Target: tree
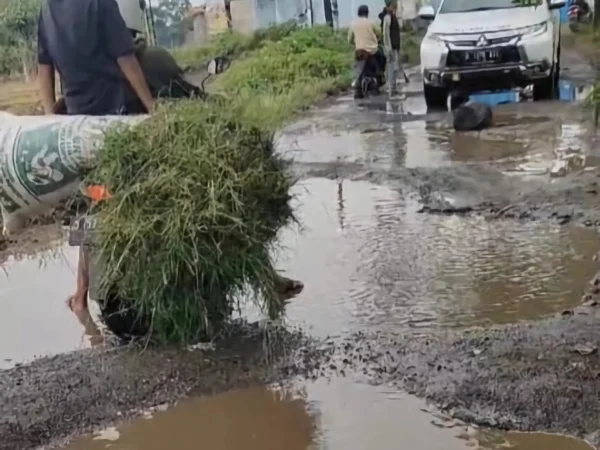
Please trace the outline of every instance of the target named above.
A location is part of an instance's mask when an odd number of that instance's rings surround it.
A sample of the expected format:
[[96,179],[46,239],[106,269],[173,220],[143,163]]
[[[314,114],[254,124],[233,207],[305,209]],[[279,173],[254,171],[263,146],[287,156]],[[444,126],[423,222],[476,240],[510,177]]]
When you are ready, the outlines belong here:
[[184,44],[186,33],[191,25],[191,20],[187,17],[191,7],[190,0],[159,0],[158,5],[153,8],[154,22],[154,27],[156,31],[157,43],[158,45],[172,48]]
[[0,53],[0,57],[5,59],[0,61],[3,71],[12,71],[18,68],[12,66],[17,61],[24,76],[28,79],[34,66],[34,60],[37,38],[37,24],[41,2],[40,0],[2,0],[0,3],[0,47],[4,50]]

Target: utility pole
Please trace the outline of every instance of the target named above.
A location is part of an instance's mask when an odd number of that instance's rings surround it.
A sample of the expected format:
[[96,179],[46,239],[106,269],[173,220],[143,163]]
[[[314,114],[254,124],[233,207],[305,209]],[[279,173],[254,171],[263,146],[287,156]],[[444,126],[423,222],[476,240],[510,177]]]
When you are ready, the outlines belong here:
[[335,29],[339,29],[339,18],[338,1],[336,0],[331,0],[331,4],[333,19],[334,27]]
[[593,21],[593,25],[594,31],[596,31],[597,32],[600,26],[600,0],[594,0]]
[[334,27],[333,18],[333,14],[331,0],[325,0],[323,1],[324,7],[324,12],[326,24],[333,28]]

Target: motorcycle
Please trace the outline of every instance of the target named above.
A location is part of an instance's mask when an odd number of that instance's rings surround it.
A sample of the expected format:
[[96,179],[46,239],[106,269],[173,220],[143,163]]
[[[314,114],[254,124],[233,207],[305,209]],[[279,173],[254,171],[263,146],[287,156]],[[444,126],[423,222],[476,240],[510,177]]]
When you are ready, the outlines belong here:
[[579,25],[584,24],[590,24],[592,20],[592,12],[588,6],[587,10],[579,4],[572,4],[568,9],[568,21],[571,32],[579,32]]
[[[114,335],[125,341],[147,336],[149,332],[149,321],[139,315],[137,311],[125,309],[123,305],[127,303],[115,291],[110,289],[104,294],[100,293],[98,283],[102,278],[104,272],[103,261],[100,255],[94,254],[93,250],[86,253],[90,283],[89,290],[89,298],[98,302],[100,309],[100,319]],[[99,223],[98,211],[102,207],[102,203],[110,199],[111,195],[104,186],[84,186],[81,190],[82,198],[79,203],[83,203],[83,208],[70,219],[68,227],[68,242],[70,246],[86,249],[93,249],[94,244],[97,240],[97,231]],[[205,82],[211,77],[226,71],[230,65],[230,61],[225,57],[217,57],[210,61],[207,67],[207,74],[202,81],[199,87],[192,85],[181,77],[173,79],[162,89],[152,89],[153,95],[157,92],[162,92],[162,98],[181,98],[184,92],[188,93],[187,97],[206,99]],[[152,76],[145,72],[148,78]]]

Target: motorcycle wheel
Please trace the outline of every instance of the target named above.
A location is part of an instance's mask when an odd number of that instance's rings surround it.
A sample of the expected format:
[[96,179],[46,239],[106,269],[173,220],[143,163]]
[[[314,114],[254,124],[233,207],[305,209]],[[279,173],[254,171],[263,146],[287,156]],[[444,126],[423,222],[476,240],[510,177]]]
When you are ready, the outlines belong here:
[[116,293],[116,289],[111,289],[107,295],[105,300],[99,302],[102,321],[111,332],[120,339],[127,342],[134,340],[143,338],[149,335],[150,329],[148,318],[141,316],[140,312],[129,306],[134,302],[126,301]]

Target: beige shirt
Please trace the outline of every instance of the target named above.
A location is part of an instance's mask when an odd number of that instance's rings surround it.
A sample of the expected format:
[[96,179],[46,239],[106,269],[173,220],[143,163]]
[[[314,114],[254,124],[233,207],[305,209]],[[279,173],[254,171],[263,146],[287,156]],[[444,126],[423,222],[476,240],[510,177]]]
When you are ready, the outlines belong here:
[[354,38],[356,50],[364,50],[372,54],[376,53],[378,48],[378,40],[377,36],[378,32],[376,25],[367,18],[359,17],[351,23],[348,34],[348,39],[351,43]]

